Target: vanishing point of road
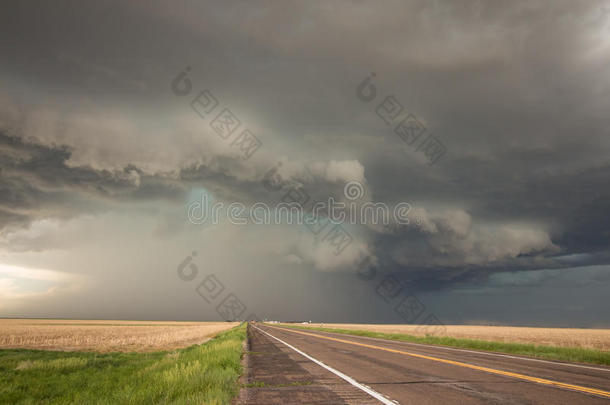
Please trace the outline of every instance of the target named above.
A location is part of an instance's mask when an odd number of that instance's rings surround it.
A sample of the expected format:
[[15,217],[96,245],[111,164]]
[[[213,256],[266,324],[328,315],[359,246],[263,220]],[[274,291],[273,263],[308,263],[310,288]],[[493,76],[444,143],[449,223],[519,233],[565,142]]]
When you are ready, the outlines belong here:
[[247,380],[239,402],[246,404],[441,404],[610,404],[610,367],[548,361],[516,356],[339,334],[310,330],[287,328],[252,322],[248,328]]

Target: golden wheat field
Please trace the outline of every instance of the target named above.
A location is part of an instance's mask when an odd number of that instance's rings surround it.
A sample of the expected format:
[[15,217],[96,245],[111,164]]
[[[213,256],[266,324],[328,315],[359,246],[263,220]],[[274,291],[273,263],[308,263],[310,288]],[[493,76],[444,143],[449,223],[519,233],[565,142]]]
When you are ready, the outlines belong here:
[[[610,350],[610,329],[547,328],[523,327],[489,326],[446,325],[446,329],[439,332],[435,336],[448,336],[456,338],[474,339],[505,342],[528,343],[567,347],[576,347],[603,350]],[[399,333],[420,336],[425,335],[425,329],[418,325],[374,324],[312,324],[307,326],[343,329],[351,329],[371,331],[383,333]]]
[[71,320],[22,319],[0,319],[0,348],[25,348],[51,350],[82,351],[98,351],[102,352],[119,351],[144,351],[169,350],[194,344],[200,344],[222,331],[238,325],[234,322],[198,322],[128,321]]

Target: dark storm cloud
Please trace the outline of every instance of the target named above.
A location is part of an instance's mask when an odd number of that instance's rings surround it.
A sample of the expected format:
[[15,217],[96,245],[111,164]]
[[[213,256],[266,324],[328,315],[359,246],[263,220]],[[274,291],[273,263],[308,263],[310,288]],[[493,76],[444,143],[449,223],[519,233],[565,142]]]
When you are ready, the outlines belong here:
[[[560,272],[572,267],[610,264],[610,140],[609,12],[604,2],[549,1],[432,3],[422,1],[371,3],[236,2],[124,3],[115,1],[42,3],[26,2],[5,3],[0,14],[3,92],[0,96],[0,164],[0,220],[3,226],[24,226],[40,218],[69,218],[116,202],[169,201],[180,206],[188,189],[202,187],[224,200],[278,202],[286,191],[270,192],[261,183],[266,173],[281,161],[281,178],[288,184],[302,186],[317,199],[340,197],[346,180],[364,182],[369,200],[392,204],[403,200],[413,205],[411,227],[358,227],[359,240],[382,266],[417,288],[440,290],[468,284],[499,283],[499,274],[543,269]],[[170,81],[188,64],[194,92],[207,88],[264,142],[259,152],[247,162],[232,154],[188,105],[190,99],[177,97],[169,90]],[[447,153],[431,168],[419,153],[404,144],[374,111],[387,95],[392,95],[447,146]],[[366,105],[356,97],[356,86],[373,71],[378,98]],[[323,254],[299,251],[305,267],[334,268]],[[182,217],[166,220],[165,228],[175,230]],[[554,283],[541,283],[541,288],[555,289]],[[344,270],[354,264],[347,261],[337,268]]]
[[2,169],[0,173],[0,209],[3,214],[2,228],[17,224],[27,226],[31,221],[48,217],[69,218],[80,213],[101,210],[104,200],[117,200],[149,198],[175,198],[178,191],[185,192],[178,187],[153,176],[147,176],[135,167],[129,166],[120,171],[95,170],[89,167],[71,167],[66,164],[70,157],[70,151],[65,147],[50,147],[25,141],[21,138],[0,134],[0,161]]

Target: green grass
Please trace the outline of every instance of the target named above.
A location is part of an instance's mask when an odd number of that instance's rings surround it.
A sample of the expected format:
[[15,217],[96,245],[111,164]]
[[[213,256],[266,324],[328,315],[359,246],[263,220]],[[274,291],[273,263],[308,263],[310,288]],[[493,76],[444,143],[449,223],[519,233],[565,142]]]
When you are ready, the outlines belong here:
[[384,333],[368,331],[301,326],[282,324],[281,326],[290,328],[307,329],[353,335],[401,341],[469,349],[518,355],[557,361],[588,363],[604,365],[610,365],[610,352],[591,349],[563,347],[517,343],[510,343],[470,339],[460,339],[448,337],[427,336],[423,337],[404,334]]
[[165,351],[149,353],[116,353],[60,352],[33,350],[0,350],[0,404],[7,404],[229,404],[239,390],[238,379],[241,372],[242,343],[246,337],[246,325],[242,324],[203,344],[169,352]]

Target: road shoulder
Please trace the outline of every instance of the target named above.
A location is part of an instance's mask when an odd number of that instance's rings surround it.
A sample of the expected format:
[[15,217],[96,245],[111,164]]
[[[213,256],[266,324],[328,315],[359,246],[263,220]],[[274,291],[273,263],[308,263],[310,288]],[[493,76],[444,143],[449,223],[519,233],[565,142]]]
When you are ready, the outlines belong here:
[[352,386],[333,374],[282,344],[261,333],[249,325],[248,330],[248,347],[246,365],[242,387],[239,397],[240,403],[249,405],[278,403],[285,404],[378,404],[376,400],[365,393]]

